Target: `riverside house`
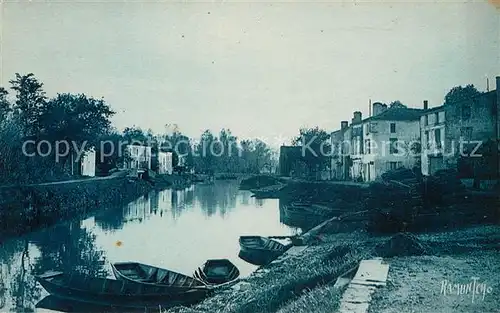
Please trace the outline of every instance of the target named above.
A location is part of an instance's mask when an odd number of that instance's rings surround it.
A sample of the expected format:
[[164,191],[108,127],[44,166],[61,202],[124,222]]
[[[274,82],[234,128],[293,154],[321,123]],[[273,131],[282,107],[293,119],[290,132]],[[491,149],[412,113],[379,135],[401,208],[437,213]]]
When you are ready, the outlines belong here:
[[159,151],[158,154],[158,173],[161,174],[167,174],[171,175],[173,172],[173,153],[171,152],[167,152]]
[[151,147],[147,146],[137,145],[127,145],[127,150],[128,161],[126,162],[127,168],[136,169],[141,169],[139,168],[147,169],[151,169],[151,155],[152,157]]
[[384,172],[402,167],[413,168],[421,161],[416,149],[420,142],[420,133],[419,124],[420,116],[423,110],[419,109],[395,107],[389,108],[384,104],[375,101],[372,106],[373,115],[363,120],[360,111],[354,113],[351,125],[345,133],[344,140],[349,137],[349,157],[344,163],[349,169],[349,177],[355,180],[367,182],[373,181]]
[[443,160],[444,144],[444,139],[446,135],[446,115],[444,106],[440,106],[429,109],[427,99],[424,102],[424,112],[420,119],[421,143],[421,171],[423,175],[433,175],[436,171],[446,168]]
[[424,107],[425,111],[420,120],[423,152],[421,161],[422,165],[422,174],[431,175],[440,169],[456,169],[461,177],[465,179],[479,178],[491,180],[498,179],[500,164],[498,147],[500,130],[499,126],[500,106],[500,77],[496,77],[496,90],[486,92],[472,98],[453,103],[449,103],[435,108],[428,109],[424,101]]

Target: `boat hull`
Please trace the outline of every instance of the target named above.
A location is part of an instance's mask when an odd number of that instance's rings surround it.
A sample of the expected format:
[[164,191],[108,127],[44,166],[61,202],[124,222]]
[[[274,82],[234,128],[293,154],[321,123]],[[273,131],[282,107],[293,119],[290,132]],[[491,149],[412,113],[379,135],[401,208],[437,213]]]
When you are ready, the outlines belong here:
[[67,276],[60,279],[49,278],[39,276],[35,278],[49,294],[60,298],[107,306],[125,308],[149,308],[168,307],[174,305],[181,304],[185,305],[195,303],[206,297],[208,293],[204,290],[198,290],[179,293],[172,293],[170,289],[160,286],[148,286],[127,281],[123,281],[101,278],[96,278],[85,275],[73,274],[71,275],[59,274]]
[[[158,285],[172,293],[176,293],[199,289],[207,289],[206,284],[192,277],[169,270],[148,265],[135,262],[123,262],[121,263],[117,263],[111,264],[112,271],[116,279],[126,281],[148,285]],[[148,276],[152,276],[155,273],[154,277],[157,279],[148,279]]]
[[258,263],[264,263],[258,265],[263,265],[268,263],[275,259],[285,252],[291,245],[286,246],[276,241],[270,239],[266,237],[256,236],[241,236],[239,241],[240,245],[240,253],[244,256],[242,259],[246,258],[247,259],[256,261]]
[[208,260],[205,264],[197,269],[194,274],[194,277],[207,284],[212,285],[218,285],[227,283],[232,281],[238,278],[240,274],[238,268],[227,259],[211,259],[213,260]]

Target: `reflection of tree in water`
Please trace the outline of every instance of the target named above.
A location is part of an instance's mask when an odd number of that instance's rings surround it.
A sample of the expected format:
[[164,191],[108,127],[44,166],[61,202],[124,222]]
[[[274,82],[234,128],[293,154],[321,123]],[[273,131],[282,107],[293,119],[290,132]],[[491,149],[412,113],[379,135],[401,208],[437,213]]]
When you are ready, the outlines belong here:
[[104,260],[103,251],[95,249],[95,235],[89,232],[84,228],[80,227],[80,222],[74,222],[60,225],[39,234],[36,239],[36,244],[39,248],[41,254],[35,265],[35,273],[41,273],[48,270],[57,270],[66,272],[70,272],[74,271],[86,273],[91,275],[103,277],[107,276],[107,272],[104,268]]
[[199,203],[203,211],[206,216],[211,216],[219,210],[219,213],[223,216],[229,211],[236,207],[236,199],[239,186],[233,182],[219,181],[212,185],[202,185],[196,186],[194,196]]
[[[55,270],[67,272],[84,272],[96,276],[106,277],[107,273],[104,268],[103,251],[96,251],[94,246],[95,236],[80,226],[79,220],[53,227],[31,235],[22,240],[14,240],[6,243],[0,248],[1,274],[8,274],[9,288],[8,292],[10,307],[17,312],[25,312],[32,311],[41,294],[41,288],[36,282],[34,275],[43,273],[48,270]],[[33,246],[37,247],[40,254],[36,259],[31,253]],[[0,287],[0,299],[1,297],[1,285]],[[6,266],[7,271],[3,271]]]
[[101,229],[109,231],[110,230],[117,230],[122,229],[124,225],[125,219],[123,215],[124,211],[123,209],[117,210],[119,209],[109,209],[97,214],[94,218],[96,225],[100,227]]
[[39,299],[41,291],[39,286],[38,286],[34,277],[31,273],[33,269],[33,265],[29,253],[29,246],[28,241],[26,238],[23,242],[22,251],[20,255],[20,266],[14,270],[10,278],[10,294],[12,299],[13,309],[17,312],[27,312],[32,311],[37,300]]

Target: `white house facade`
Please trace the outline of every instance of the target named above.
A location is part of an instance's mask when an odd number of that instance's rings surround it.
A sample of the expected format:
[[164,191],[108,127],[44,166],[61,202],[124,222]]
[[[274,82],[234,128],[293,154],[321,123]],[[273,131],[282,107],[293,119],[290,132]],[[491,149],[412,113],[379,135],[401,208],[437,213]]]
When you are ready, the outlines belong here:
[[96,174],[96,153],[94,149],[85,152],[82,158],[81,163],[81,175],[83,176],[94,177]]
[[350,172],[352,179],[366,182],[373,181],[385,172],[403,167],[411,169],[421,160],[417,148],[420,144],[420,116],[423,110],[406,108],[388,108],[384,105],[379,103],[373,103],[373,109],[374,115],[366,119],[361,120],[359,112],[355,112],[352,124],[350,128],[351,132],[351,138],[350,157],[352,161]]
[[128,168],[137,169],[142,168],[151,169],[151,147],[146,146],[132,145],[127,145],[127,152],[129,159],[127,163]]
[[158,154],[158,173],[161,174],[167,174],[171,175],[173,171],[173,160],[172,156],[173,156],[172,152],[165,152],[159,151]]

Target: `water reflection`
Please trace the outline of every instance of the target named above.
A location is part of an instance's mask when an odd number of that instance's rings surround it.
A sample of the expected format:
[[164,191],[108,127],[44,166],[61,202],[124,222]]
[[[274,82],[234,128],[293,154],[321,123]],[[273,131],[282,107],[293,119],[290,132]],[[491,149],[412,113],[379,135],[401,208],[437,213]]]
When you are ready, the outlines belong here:
[[[104,208],[95,215],[83,220],[76,220],[59,224],[44,230],[2,243],[0,247],[0,306],[16,312],[39,311],[45,305],[55,303],[49,299],[38,308],[34,305],[47,294],[35,281],[34,275],[48,270],[71,271],[78,271],[101,277],[111,276],[109,262],[128,261],[136,261],[167,268],[190,275],[205,261],[212,258],[228,258],[239,268],[242,278],[252,272],[256,267],[238,258],[239,247],[237,238],[241,235],[293,235],[301,230],[286,226],[281,207],[275,199],[264,200],[251,198],[249,191],[239,191],[237,181],[218,181],[211,185],[197,185],[184,190],[165,190],[145,195],[122,207]],[[76,310],[73,304],[72,311]]]

